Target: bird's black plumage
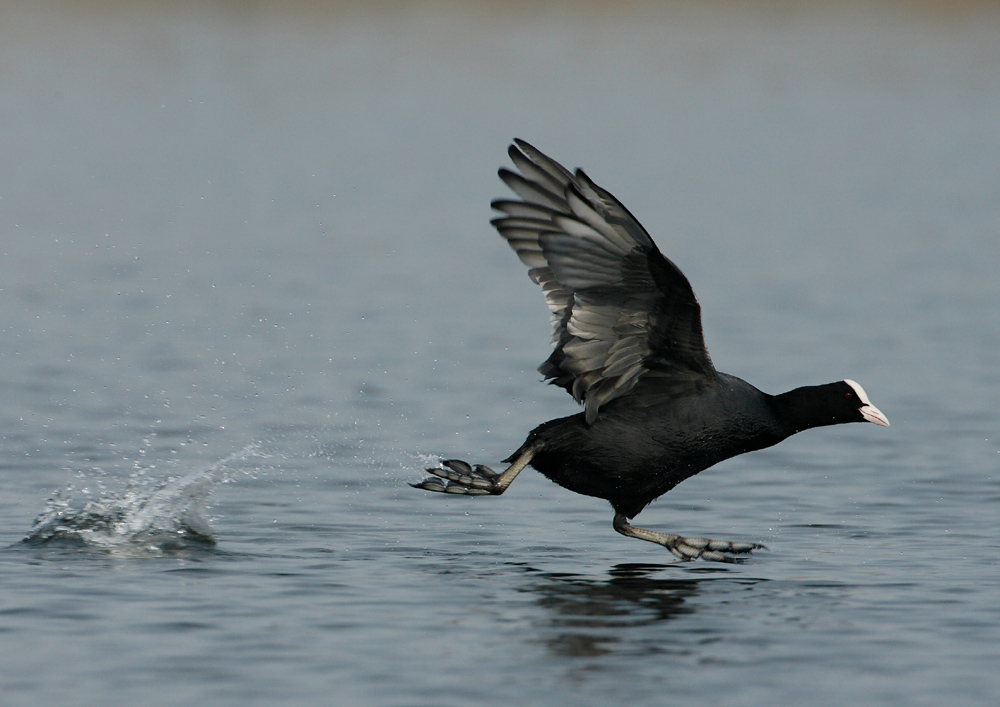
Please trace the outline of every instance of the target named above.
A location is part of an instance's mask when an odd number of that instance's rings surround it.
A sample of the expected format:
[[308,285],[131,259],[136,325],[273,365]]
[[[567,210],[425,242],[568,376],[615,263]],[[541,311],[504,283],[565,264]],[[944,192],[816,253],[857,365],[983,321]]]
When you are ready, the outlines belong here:
[[529,268],[529,276],[541,286],[554,321],[553,352],[539,368],[547,380],[568,390],[584,407],[584,412],[538,425],[508,461],[512,466],[502,474],[452,459],[431,472],[436,476],[416,485],[429,490],[472,495],[500,494],[527,464],[574,492],[607,499],[615,509],[614,529],[626,535],[663,544],[681,559],[705,558],[725,561],[758,545],[690,538],[631,527],[626,521],[683,480],[727,458],[771,446],[800,431],[825,425],[867,421],[888,427],[887,418],[870,403],[862,387],[851,380],[796,389],[780,395],[767,395],[739,378],[716,371],[704,343],[699,304],[686,277],[660,251],[642,226],[614,196],[594,183],[582,170],[572,173],[525,142],[517,139],[508,152],[518,172],[501,169],[499,175],[520,199],[494,201],[492,207],[503,214],[491,222]]
[[695,393],[714,381],[716,373],[704,343],[699,304],[684,274],[661,254],[643,227],[613,195],[593,183],[581,169],[573,174],[520,139],[508,151],[522,175],[501,168],[500,177],[522,200],[494,200],[492,207],[505,214],[491,222],[529,268],[529,276],[541,286],[554,319],[553,353],[539,369],[547,379],[571,392],[584,405],[587,422],[594,422],[601,405],[630,392],[641,378],[654,371],[678,395]]

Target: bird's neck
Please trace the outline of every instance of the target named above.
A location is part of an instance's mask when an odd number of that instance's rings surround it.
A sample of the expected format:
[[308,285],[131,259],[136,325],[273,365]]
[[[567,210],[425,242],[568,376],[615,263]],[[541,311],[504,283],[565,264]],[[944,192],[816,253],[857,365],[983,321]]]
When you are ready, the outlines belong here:
[[769,401],[779,423],[789,435],[809,429],[822,426],[837,424],[828,410],[819,402],[823,398],[816,393],[825,386],[807,386],[794,389],[785,393],[770,397]]

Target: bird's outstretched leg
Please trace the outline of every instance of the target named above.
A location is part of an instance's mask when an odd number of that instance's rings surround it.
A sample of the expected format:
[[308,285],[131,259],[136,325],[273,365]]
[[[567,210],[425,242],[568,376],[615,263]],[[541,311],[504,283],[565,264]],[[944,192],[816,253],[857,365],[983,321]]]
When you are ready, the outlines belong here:
[[498,473],[483,465],[472,465],[460,460],[443,460],[439,467],[426,469],[432,476],[410,486],[431,491],[465,495],[501,495],[519,473],[527,466],[535,452],[531,447],[522,453],[504,472]]
[[734,542],[702,538],[687,538],[678,535],[648,530],[630,525],[625,515],[616,512],[613,523],[614,529],[623,535],[659,544],[667,548],[677,558],[688,561],[700,558],[705,560],[732,563],[745,559],[733,555],[747,555],[756,549],[767,549],[764,545],[747,542]]

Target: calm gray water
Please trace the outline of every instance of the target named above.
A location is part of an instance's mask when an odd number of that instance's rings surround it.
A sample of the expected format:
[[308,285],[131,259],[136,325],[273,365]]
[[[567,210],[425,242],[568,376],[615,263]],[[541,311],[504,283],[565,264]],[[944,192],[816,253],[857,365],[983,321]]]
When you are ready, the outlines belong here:
[[[995,704],[1000,697],[1000,407],[1000,15],[993,5],[891,8],[684,5],[562,6],[506,14],[502,4],[474,11],[457,6],[253,9],[242,4],[102,3],[88,7],[6,2],[0,6],[0,551],[0,691],[4,705],[888,704]],[[574,495],[527,471],[503,498],[451,498],[408,488],[439,455],[498,465],[537,423],[577,410],[565,392],[539,384],[535,367],[549,354],[547,309],[523,267],[489,225],[489,200],[505,193],[495,174],[511,137],[522,136],[570,166],[581,166],[628,205],[690,279],[702,302],[707,342],[717,366],[771,392],[849,377],[860,381],[894,426],[853,425],[808,432],[773,449],[729,461],[686,482],[638,516],[645,527],[765,543],[770,548],[742,566],[675,562],[664,549],[615,535],[606,502]]]

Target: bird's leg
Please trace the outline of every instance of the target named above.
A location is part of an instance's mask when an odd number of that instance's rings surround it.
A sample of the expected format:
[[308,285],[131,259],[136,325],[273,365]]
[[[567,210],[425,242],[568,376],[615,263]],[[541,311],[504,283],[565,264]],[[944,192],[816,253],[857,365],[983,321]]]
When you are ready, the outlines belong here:
[[432,476],[410,486],[431,491],[465,495],[501,495],[516,477],[528,464],[536,451],[528,447],[503,473],[498,473],[483,465],[472,465],[460,460],[443,460],[439,467],[426,469]]
[[766,549],[764,545],[747,542],[734,542],[702,538],[686,538],[678,535],[648,530],[630,525],[625,515],[616,512],[613,523],[614,529],[622,535],[659,544],[667,548],[676,558],[687,561],[699,558],[713,561],[733,563],[742,559],[731,555],[746,555],[757,549]]

